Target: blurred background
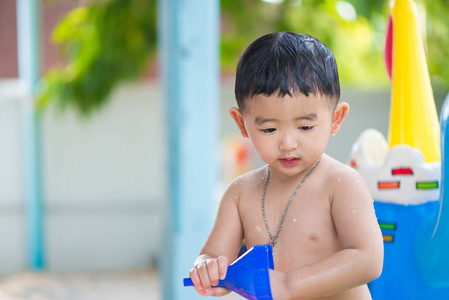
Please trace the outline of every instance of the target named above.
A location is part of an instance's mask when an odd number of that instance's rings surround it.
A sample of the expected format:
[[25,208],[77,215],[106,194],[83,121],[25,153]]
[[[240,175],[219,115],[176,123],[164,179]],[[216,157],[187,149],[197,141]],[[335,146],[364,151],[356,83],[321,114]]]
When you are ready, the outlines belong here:
[[[27,93],[23,83],[20,69],[24,59],[19,46],[26,33],[20,33],[21,19],[20,3],[28,0],[0,0],[0,299],[103,299],[98,290],[114,291],[108,299],[160,299],[162,295],[160,266],[162,253],[172,250],[164,248],[164,208],[169,199],[169,134],[163,83],[160,38],[161,0],[60,0],[34,1],[38,27],[35,32],[36,46],[27,45],[37,57],[38,78]],[[311,1],[307,0],[223,0],[219,5],[217,37],[219,53],[219,87],[216,99],[210,99],[218,104],[218,148],[207,150],[217,155],[218,182],[215,194],[219,195],[234,177],[261,164],[248,144],[241,138],[226,110],[234,105],[234,73],[239,56],[249,43],[261,35],[275,31],[293,31],[311,34],[325,43],[334,53],[338,63],[342,88],[342,100],[350,103],[351,111],[339,134],[331,139],[326,153],[346,163],[352,145],[365,128],[375,128],[387,136],[389,115],[390,85],[383,58],[388,12],[388,0]],[[443,0],[428,1],[417,0],[436,105],[439,110],[449,89],[449,61],[447,57],[449,46],[449,4]],[[41,202],[42,232],[32,233],[42,237],[43,261],[33,263],[29,258],[30,253],[26,190],[26,161],[23,154],[27,151],[23,112],[29,104],[29,93],[36,111],[35,145],[39,163],[37,178],[40,186]],[[186,4],[181,1],[172,1],[174,10]],[[218,196],[210,199],[214,208],[219,200]],[[89,289],[83,297],[81,282]]]

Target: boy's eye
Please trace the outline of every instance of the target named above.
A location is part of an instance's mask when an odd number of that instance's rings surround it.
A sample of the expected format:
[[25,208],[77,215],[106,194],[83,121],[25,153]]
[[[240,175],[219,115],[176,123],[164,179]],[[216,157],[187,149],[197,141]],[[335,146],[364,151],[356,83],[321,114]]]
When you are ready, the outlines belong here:
[[267,133],[271,133],[275,131],[277,129],[273,128],[268,128],[264,129],[261,129],[262,132]]
[[299,129],[307,131],[308,130],[310,130],[314,127],[312,126],[300,126]]

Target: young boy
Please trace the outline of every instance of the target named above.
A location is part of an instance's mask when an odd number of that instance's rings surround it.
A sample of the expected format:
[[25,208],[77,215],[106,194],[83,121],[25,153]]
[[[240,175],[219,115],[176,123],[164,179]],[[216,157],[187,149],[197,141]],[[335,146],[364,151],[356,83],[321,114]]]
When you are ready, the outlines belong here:
[[349,110],[348,103],[339,103],[340,91],[336,61],[330,50],[318,40],[308,35],[286,32],[267,34],[256,40],[245,50],[237,66],[235,91],[238,107],[229,110],[243,137],[250,139],[257,154],[268,165],[238,177],[230,184],[222,198],[215,224],[189,274],[199,294],[219,296],[229,293],[228,289],[212,287],[225,277],[229,263],[236,259],[243,239],[249,247],[269,243],[273,246],[275,271],[270,270],[270,281],[273,299],[355,299],[360,300],[372,299],[366,284],[380,275],[383,262],[383,243],[368,187],[361,176],[356,171],[323,153],[330,136],[337,133]]

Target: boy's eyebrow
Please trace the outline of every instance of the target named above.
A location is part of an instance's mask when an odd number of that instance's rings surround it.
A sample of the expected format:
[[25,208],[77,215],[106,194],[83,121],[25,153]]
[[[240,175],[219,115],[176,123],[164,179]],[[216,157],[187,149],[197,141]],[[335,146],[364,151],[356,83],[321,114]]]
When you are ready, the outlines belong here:
[[256,117],[255,122],[258,125],[260,125],[267,122],[274,122],[277,120],[272,118]]
[[317,119],[317,115],[314,113],[311,113],[304,115],[295,119],[296,120],[302,120],[304,119],[312,121]]
[[[312,121],[317,119],[317,115],[314,113],[309,113],[302,116],[295,118],[295,121],[304,120],[308,120]],[[255,122],[258,125],[260,125],[267,122],[275,122],[278,120],[273,118],[256,117]]]

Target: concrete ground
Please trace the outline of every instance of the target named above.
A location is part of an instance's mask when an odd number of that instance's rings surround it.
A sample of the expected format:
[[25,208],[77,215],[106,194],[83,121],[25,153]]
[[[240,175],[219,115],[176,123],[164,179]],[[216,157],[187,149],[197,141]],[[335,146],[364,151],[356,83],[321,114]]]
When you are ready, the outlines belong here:
[[[162,299],[158,274],[151,270],[139,270],[141,271],[123,272],[87,273],[52,273],[48,272],[40,273],[25,272],[2,278],[0,278],[0,299],[3,300],[157,300]],[[238,300],[245,299],[234,293],[221,298],[225,300]]]

